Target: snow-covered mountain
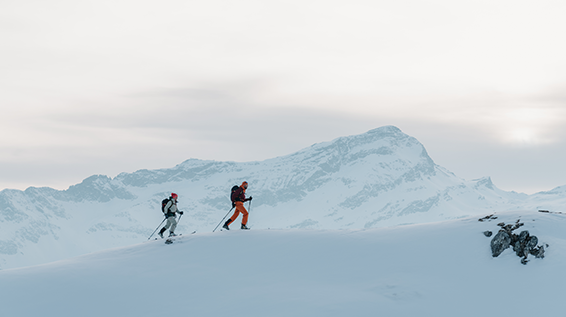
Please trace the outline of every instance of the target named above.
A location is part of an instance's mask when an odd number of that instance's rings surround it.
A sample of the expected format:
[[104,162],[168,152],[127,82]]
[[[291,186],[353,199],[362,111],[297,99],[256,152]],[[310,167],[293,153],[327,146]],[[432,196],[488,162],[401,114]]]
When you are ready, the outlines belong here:
[[231,187],[245,180],[249,182],[248,196],[255,197],[251,205],[249,226],[255,229],[277,228],[344,229],[372,228],[447,220],[511,209],[558,209],[566,200],[566,186],[532,196],[499,190],[488,177],[467,182],[434,163],[421,143],[392,126],[386,126],[358,135],[339,138],[330,142],[317,144],[290,155],[257,162],[236,163],[190,159],[172,168],[156,170],[142,170],[132,173],[123,173],[112,179],[101,175],[93,176],[63,191],[46,188],[30,188],[24,191],[6,189],[0,192],[0,269],[47,262],[112,247],[124,246],[146,240],[163,219],[159,203],[173,191],[179,194],[179,208],[186,211],[176,232],[210,232],[230,210],[229,192]]
[[[535,316],[555,317],[564,316],[563,302],[565,250],[566,244],[566,215],[516,211],[495,214],[499,219],[479,222],[477,217],[436,223],[361,230],[261,230],[199,233],[182,237],[169,246],[159,240],[108,250],[44,265],[0,271],[0,310],[3,316],[33,317],[40,316],[122,317],[171,316],[244,316],[248,317],[281,316],[309,317],[314,316],[387,316],[402,317],[425,316],[443,317],[514,316],[522,317]],[[490,249],[490,240],[481,232],[498,230],[498,222],[514,224],[518,220],[525,224],[520,228],[538,236],[540,244],[549,244],[544,260],[529,255],[527,266],[522,264],[511,248],[493,259]]]

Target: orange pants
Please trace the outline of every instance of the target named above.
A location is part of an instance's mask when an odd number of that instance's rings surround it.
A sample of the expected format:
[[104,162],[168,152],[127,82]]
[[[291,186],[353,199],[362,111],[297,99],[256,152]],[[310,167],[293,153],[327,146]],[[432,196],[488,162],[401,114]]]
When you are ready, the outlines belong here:
[[230,219],[230,223],[234,222],[239,215],[239,213],[243,213],[242,224],[246,226],[248,219],[249,212],[245,209],[244,204],[243,202],[239,201],[237,202],[235,202],[236,208],[235,206],[235,211],[234,213]]

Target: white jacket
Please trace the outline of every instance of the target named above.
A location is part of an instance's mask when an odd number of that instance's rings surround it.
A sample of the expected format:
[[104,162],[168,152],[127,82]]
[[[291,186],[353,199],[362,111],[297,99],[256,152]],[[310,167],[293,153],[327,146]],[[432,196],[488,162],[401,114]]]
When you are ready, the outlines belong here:
[[165,210],[164,212],[166,217],[175,217],[177,212],[179,212],[178,208],[177,207],[177,203],[175,199],[170,199],[168,203],[166,205],[164,209]]

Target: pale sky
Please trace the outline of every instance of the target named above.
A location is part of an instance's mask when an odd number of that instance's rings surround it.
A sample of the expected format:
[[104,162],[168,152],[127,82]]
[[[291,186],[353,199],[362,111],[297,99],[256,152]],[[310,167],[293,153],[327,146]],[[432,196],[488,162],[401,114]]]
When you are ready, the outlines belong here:
[[566,18],[566,1],[515,1],[502,0],[372,1],[256,0],[223,1],[57,0],[0,0],[0,184],[0,188],[24,189],[31,186],[64,189],[96,173],[113,177],[121,172],[172,167],[190,158],[224,161],[257,161],[292,153],[310,145],[348,135],[359,134],[384,125],[394,125],[422,142],[435,162],[467,180],[489,176],[500,189],[531,193],[566,185],[566,127]]

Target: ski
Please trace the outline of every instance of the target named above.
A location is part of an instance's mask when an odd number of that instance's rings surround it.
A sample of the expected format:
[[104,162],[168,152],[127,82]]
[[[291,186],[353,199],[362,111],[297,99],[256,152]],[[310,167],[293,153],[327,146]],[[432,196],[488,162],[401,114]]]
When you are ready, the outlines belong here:
[[228,229],[223,229],[219,230],[222,232],[233,231],[247,231],[251,230],[251,227],[246,228],[248,229],[241,229],[235,230],[237,229],[232,230]]
[[[175,238],[182,236],[182,234],[178,234],[177,236],[167,238],[165,242],[165,244],[172,244],[175,240]],[[191,234],[195,234],[197,232],[196,230],[191,233]]]

